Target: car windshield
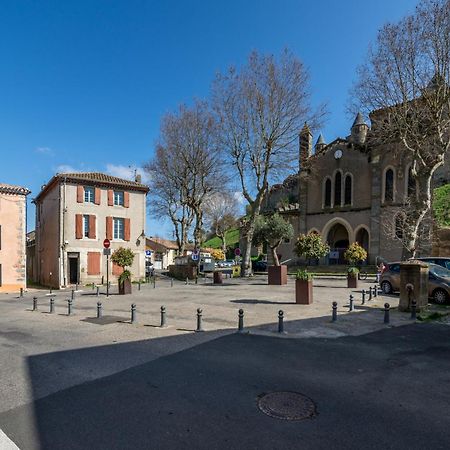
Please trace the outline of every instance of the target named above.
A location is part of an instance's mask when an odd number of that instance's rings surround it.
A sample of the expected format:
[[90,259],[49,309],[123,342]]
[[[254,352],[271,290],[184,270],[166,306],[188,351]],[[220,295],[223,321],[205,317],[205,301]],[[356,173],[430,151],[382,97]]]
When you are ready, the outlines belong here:
[[434,275],[440,277],[450,278],[450,270],[447,269],[441,266],[433,264],[429,264],[429,271]]

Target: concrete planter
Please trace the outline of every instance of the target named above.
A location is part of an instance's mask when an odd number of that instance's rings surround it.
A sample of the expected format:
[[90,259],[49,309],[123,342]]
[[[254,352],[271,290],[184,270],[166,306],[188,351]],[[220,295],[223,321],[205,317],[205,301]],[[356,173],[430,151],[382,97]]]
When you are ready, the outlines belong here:
[[296,300],[296,304],[304,304],[308,305],[313,303],[313,280],[306,281],[297,279],[295,286]]
[[348,274],[347,277],[347,287],[349,288],[356,289],[358,286],[358,277],[350,274]]
[[282,265],[278,266],[268,266],[268,284],[271,285],[283,285],[287,284],[287,266],[285,265]]
[[119,282],[119,295],[124,295],[133,293],[132,292],[132,284],[130,279],[126,279],[121,282]]

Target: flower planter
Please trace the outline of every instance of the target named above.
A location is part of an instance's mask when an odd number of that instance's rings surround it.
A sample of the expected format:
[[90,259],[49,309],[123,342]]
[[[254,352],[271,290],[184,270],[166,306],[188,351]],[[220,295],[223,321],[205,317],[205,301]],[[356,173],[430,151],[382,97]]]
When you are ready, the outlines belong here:
[[215,271],[213,274],[213,280],[214,284],[221,284],[223,283],[223,279],[222,272],[220,271]]
[[313,303],[313,280],[306,281],[308,280],[301,280],[297,279],[295,285],[296,300],[296,304],[306,304],[308,305]]
[[287,266],[285,265],[282,265],[278,266],[268,266],[268,284],[271,285],[283,285],[287,284]]
[[121,282],[119,282],[119,295],[131,294],[132,292],[132,286],[131,281],[130,279],[126,279]]
[[358,286],[358,277],[353,275],[348,274],[347,279],[347,287],[349,288],[356,289]]

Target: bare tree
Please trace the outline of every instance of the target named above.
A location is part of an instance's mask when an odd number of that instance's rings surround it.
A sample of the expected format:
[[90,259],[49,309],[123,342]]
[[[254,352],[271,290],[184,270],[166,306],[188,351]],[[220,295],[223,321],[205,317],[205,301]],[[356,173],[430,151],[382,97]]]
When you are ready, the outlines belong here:
[[450,147],[449,133],[450,115],[450,0],[424,0],[419,3],[414,13],[395,24],[387,24],[379,31],[376,43],[369,51],[368,60],[359,70],[359,78],[355,86],[356,100],[369,115],[372,122],[371,137],[373,144],[396,146],[401,155],[412,161],[411,173],[417,184],[417,189],[404,206],[405,220],[403,240],[405,247],[404,257],[415,256],[418,246],[420,224],[430,211],[432,199],[432,180],[434,172],[442,165]]
[[205,203],[205,207],[204,210],[207,223],[211,229],[222,241],[222,251],[226,254],[227,249],[226,234],[229,229],[236,225],[237,221],[236,219],[238,207],[238,204],[236,198],[228,192],[220,192],[209,196]]
[[146,167],[151,173],[159,205],[171,219],[174,225],[176,234],[180,236],[180,244],[183,249],[186,243],[189,227],[194,223],[193,233],[195,245],[200,246],[202,240],[203,216],[203,204],[206,197],[226,185],[226,178],[223,173],[219,147],[216,143],[217,131],[216,121],[206,102],[195,101],[191,108],[182,104],[177,112],[166,114],[162,120],[160,136],[160,143],[154,159]]
[[250,264],[251,248],[256,220],[271,182],[293,170],[293,164],[298,161],[298,134],[305,120],[312,122],[322,114],[311,112],[308,73],[303,64],[288,51],[284,51],[278,60],[273,55],[265,56],[254,52],[250,54],[247,64],[239,70],[232,66],[227,73],[217,75],[213,85],[212,101],[220,126],[220,141],[227,154],[227,158],[239,180],[240,188],[249,206],[249,213],[246,218],[245,229],[246,248],[243,263],[243,274],[248,277],[251,268]]

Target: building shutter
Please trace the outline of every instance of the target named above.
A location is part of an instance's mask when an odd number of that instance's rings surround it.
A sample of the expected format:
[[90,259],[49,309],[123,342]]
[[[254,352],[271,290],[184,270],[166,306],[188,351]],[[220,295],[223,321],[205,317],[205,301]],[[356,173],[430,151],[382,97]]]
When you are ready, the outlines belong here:
[[92,239],[96,239],[96,216],[94,215],[89,215],[89,238]]
[[83,203],[84,201],[84,187],[81,185],[77,185],[77,202],[79,203]]
[[113,240],[113,218],[111,217],[106,217],[106,238],[111,240],[112,238]]
[[101,256],[100,252],[88,252],[87,255],[87,274],[90,275],[100,275],[100,270],[101,266],[100,262],[101,260]]
[[94,202],[96,205],[100,205],[101,201],[101,192],[100,188],[95,188],[95,193]]
[[129,208],[129,198],[130,200],[129,192],[126,192],[125,190],[124,195],[124,206],[125,208]]
[[108,193],[108,206],[113,206],[114,204],[114,194],[113,190],[110,190],[109,188]]
[[83,237],[83,215],[81,214],[76,214],[75,221],[75,235],[76,239],[82,239]]
[[130,220],[129,218],[125,218],[124,221],[124,240],[126,241],[130,241]]

